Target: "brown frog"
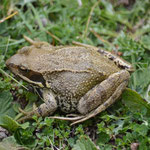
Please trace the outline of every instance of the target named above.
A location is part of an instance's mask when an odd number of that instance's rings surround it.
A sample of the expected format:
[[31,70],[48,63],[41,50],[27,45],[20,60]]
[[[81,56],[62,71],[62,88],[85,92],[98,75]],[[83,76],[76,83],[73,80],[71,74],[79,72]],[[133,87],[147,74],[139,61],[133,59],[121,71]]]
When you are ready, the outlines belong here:
[[[38,116],[47,116],[53,114],[57,108],[71,115],[68,117],[50,117],[54,118],[73,121],[72,125],[73,124],[79,123],[92,117],[104,110],[118,99],[122,92],[126,88],[130,76],[129,72],[133,72],[133,68],[130,64],[119,57],[115,55],[96,47],[86,45],[78,43],[78,46],[64,46],[56,47],[52,46],[45,42],[36,42],[32,41],[32,46],[28,46],[24,47],[18,51],[15,55],[8,59],[6,63],[7,67],[16,75],[28,82],[43,89],[43,97],[44,103],[30,112],[26,114],[28,115],[20,119],[24,120],[32,117],[34,114]],[[75,116],[70,114],[73,113],[77,113],[81,115]]]

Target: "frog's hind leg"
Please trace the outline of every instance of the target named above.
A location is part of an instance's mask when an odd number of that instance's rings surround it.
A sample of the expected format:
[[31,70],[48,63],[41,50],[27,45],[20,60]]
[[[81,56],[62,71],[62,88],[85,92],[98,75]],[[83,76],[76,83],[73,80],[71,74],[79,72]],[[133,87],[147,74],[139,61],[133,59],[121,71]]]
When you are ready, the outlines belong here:
[[118,99],[122,92],[124,90],[128,83],[129,82],[125,81],[124,82],[120,84],[116,90],[110,98],[105,102],[93,111],[83,117],[82,118],[75,121],[70,125],[72,125],[82,122],[91,118],[95,116],[106,109],[107,108],[117,100],[115,99]]
[[122,70],[118,72],[111,75],[105,80],[101,82],[101,83],[97,85],[83,96],[80,100],[78,106],[78,111],[85,117],[83,117],[77,121],[75,121],[72,125],[86,120],[96,115],[104,110],[112,104],[118,99],[122,92],[126,87],[128,83],[129,75],[128,71],[124,70]]

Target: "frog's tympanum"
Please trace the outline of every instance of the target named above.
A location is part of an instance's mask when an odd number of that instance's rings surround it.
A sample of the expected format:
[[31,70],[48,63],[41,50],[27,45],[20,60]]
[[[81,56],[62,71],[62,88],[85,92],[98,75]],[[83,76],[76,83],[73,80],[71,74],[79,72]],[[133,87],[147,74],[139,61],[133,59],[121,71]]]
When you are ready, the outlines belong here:
[[[31,118],[34,114],[38,116],[47,116],[53,114],[57,108],[58,109],[71,115],[66,117],[50,117],[54,118],[73,121],[72,125],[73,124],[81,122],[90,118],[96,115],[104,110],[118,99],[122,92],[126,88],[130,76],[129,72],[132,72],[133,70],[132,66],[127,62],[115,55],[108,52],[92,46],[88,46],[83,44],[76,46],[66,46],[54,47],[45,42],[34,42],[32,46],[28,46],[24,47],[17,52],[14,56],[7,60],[6,65],[13,73],[29,83],[39,87],[43,90],[43,97],[44,103],[35,109],[26,116],[20,120]],[[75,116],[71,113],[80,114]]]

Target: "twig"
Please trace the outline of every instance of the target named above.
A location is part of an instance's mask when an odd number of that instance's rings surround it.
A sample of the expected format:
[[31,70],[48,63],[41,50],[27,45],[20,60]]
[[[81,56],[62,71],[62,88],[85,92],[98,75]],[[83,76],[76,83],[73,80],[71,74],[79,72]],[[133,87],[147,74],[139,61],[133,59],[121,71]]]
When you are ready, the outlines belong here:
[[11,76],[4,71],[0,68],[0,72],[6,76],[7,77],[11,78],[13,80],[18,84],[27,90],[29,89],[23,85]]
[[106,43],[111,46],[113,46],[111,43],[105,40],[97,33],[93,30],[90,30],[96,37],[104,43]]
[[78,46],[86,47],[90,47],[95,49],[97,47],[90,45],[86,44],[75,41],[72,41],[72,44]]
[[51,145],[52,150],[54,150],[54,148],[53,144],[50,139],[51,138],[48,138]]
[[6,20],[11,18],[19,12],[17,11],[14,12],[14,13],[1,20],[0,19],[0,23],[4,22]]
[[54,150],[54,146],[57,150],[61,150],[58,148],[54,145],[53,144],[50,139],[51,138],[48,138],[51,145],[52,150]]
[[139,27],[143,26],[144,22],[145,22],[145,18],[143,18],[133,27],[132,31],[133,30],[134,33]]
[[24,35],[23,34],[23,38],[28,42],[33,45],[34,45],[35,41],[34,41],[30,38]]
[[61,43],[63,43],[59,38],[50,32],[48,31],[45,32],[51,36],[51,37],[55,39]]
[[84,37],[86,37],[87,32],[89,25],[92,15],[93,12],[96,6],[99,4],[100,0],[98,0],[92,7],[87,21],[85,30],[83,36]]
[[5,51],[4,57],[4,59],[7,53],[10,40],[10,36],[9,35],[8,39]]

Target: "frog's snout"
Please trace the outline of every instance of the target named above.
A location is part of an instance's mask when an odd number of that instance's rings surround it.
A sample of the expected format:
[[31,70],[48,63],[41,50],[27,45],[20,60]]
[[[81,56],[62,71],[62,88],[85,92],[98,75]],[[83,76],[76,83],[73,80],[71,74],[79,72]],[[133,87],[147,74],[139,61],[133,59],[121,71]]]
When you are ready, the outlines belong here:
[[14,55],[7,60],[6,63],[7,68],[13,72],[14,73],[16,73],[17,69],[17,66],[19,66],[21,58],[18,57],[18,54]]
[[6,62],[6,64],[7,68],[13,72],[14,74],[16,71],[16,65],[15,67],[14,62],[13,64],[10,57]]
[[25,57],[23,57],[23,56],[19,54],[16,54],[12,56],[6,61],[6,65],[7,67],[11,67],[12,65],[12,64],[16,66],[18,66],[24,61]]
[[8,59],[7,59],[6,63],[5,63],[8,69],[9,68],[10,68],[11,65],[12,67],[11,58],[10,58]]

